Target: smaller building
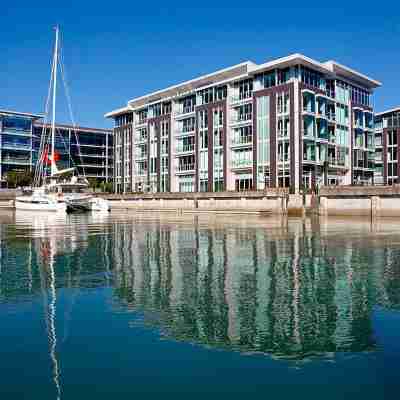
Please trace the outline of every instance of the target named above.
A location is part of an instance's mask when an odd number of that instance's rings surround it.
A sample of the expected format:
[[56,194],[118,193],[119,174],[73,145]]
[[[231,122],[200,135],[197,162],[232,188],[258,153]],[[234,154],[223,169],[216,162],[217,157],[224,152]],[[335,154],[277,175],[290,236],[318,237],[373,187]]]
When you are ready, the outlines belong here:
[[[56,149],[59,155],[58,165],[60,169],[65,168],[76,167],[79,173],[89,178],[94,178],[101,182],[111,182],[113,175],[113,135],[112,130],[82,127],[76,127],[69,125],[56,124]],[[43,133],[50,134],[51,125],[42,123],[43,115],[4,110],[0,110],[0,180],[2,186],[6,186],[6,176],[9,171],[33,171],[37,163],[41,137]]]
[[375,114],[375,174],[374,178],[375,184],[383,184],[392,185],[396,183],[400,183],[400,165],[398,161],[400,150],[400,107],[392,109]]
[[34,165],[35,156],[35,152],[33,140],[33,127],[35,122],[43,117],[42,115],[4,110],[0,110],[0,179],[2,187],[6,185],[5,177],[9,171],[31,171]]

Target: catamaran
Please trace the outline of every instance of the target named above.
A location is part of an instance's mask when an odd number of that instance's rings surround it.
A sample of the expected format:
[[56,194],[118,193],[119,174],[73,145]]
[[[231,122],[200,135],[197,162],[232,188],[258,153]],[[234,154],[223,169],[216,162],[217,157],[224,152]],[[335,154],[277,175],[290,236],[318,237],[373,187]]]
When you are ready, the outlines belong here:
[[[75,167],[59,170],[56,163],[59,158],[59,154],[55,151],[56,128],[55,124],[56,110],[57,74],[59,64],[67,96],[68,105],[73,125],[75,126],[72,114],[72,109],[64,75],[64,69],[60,61],[59,52],[59,28],[56,27],[54,51],[51,76],[48,95],[45,112],[45,118],[47,118],[50,102],[50,95],[52,91],[52,118],[50,134],[46,128],[47,123],[44,123],[41,137],[38,160],[35,170],[35,174],[32,191],[26,195],[16,197],[15,206],[17,210],[74,212],[75,211],[109,211],[110,207],[108,201],[98,197],[94,197],[89,191],[89,184],[85,176],[74,175],[79,172]],[[79,142],[76,134],[76,139],[80,154]]]

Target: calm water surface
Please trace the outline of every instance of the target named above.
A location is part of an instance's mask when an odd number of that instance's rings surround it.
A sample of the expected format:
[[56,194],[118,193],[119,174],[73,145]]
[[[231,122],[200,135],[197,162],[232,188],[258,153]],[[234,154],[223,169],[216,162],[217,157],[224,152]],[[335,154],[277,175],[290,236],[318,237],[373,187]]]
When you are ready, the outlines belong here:
[[245,217],[183,216],[120,214],[58,217],[54,215],[3,212],[0,217],[0,399],[76,399],[145,398],[223,398],[386,399],[397,398],[400,387],[400,225],[396,220],[372,224],[366,220],[310,220]]

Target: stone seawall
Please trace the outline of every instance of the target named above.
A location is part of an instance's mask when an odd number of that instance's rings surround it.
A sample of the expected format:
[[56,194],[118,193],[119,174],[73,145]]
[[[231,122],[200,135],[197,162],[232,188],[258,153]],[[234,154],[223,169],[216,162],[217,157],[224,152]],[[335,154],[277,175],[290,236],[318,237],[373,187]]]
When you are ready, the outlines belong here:
[[319,201],[318,214],[328,216],[358,216],[381,217],[400,217],[400,185],[393,186],[357,187],[337,187],[321,188],[319,196]]
[[313,214],[349,217],[353,216],[376,217],[400,217],[400,186],[358,187],[353,186],[345,187],[322,187],[318,195],[290,195],[285,191],[279,189],[264,191],[234,192],[204,193],[169,193],[110,195],[105,196],[111,201],[111,209],[125,209],[155,211],[208,212],[231,213],[263,213],[299,216],[307,214]]

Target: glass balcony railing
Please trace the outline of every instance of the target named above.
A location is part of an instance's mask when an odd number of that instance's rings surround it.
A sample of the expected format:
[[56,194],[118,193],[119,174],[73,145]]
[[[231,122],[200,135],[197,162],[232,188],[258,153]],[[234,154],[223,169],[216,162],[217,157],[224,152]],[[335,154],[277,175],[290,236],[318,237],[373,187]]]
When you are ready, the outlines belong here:
[[234,95],[230,97],[230,101],[233,103],[248,99],[252,97],[252,92],[248,91],[249,92],[245,92],[235,95]]
[[20,150],[31,150],[32,148],[31,144],[14,142],[3,142],[1,145],[2,148],[10,148]]
[[195,164],[193,163],[191,164],[183,164],[179,165],[176,169],[176,172],[183,172],[194,171],[195,169]]
[[283,129],[285,130],[278,130],[278,137],[288,137],[289,133],[288,129]]
[[239,114],[231,118],[231,123],[236,123],[245,122],[249,121],[249,123],[252,119],[252,113],[247,113],[243,114]]
[[187,145],[179,146],[175,148],[176,153],[177,153],[194,152],[194,144],[191,145]]
[[18,129],[7,128],[3,127],[3,131],[1,132],[3,135],[5,134],[21,136],[32,136],[32,134],[30,130],[26,130]]
[[310,105],[305,104],[304,106],[303,104],[303,112],[310,113],[315,113],[315,111],[314,107],[313,107]]
[[303,156],[303,161],[310,161],[315,162],[316,160],[315,154],[310,154],[304,153]]
[[2,158],[2,163],[12,164],[25,165],[30,165],[31,163],[30,158],[22,157],[13,157],[7,156]]
[[248,159],[243,159],[239,160],[232,160],[232,168],[240,168],[251,167],[253,163],[253,161]]
[[232,139],[232,145],[243,145],[252,144],[252,136],[250,135],[248,136],[243,136],[237,137]]
[[284,154],[286,155],[279,154],[278,157],[278,161],[281,162],[289,162],[290,160],[289,154]]
[[314,131],[311,129],[303,129],[302,132],[302,136],[310,138],[314,138],[315,134],[314,136]]
[[183,107],[176,109],[176,115],[181,115],[185,114],[192,113],[195,111],[195,106],[193,105],[194,106],[189,106]]
[[183,128],[177,128],[175,131],[175,135],[189,135],[194,133],[195,131],[195,125]]

